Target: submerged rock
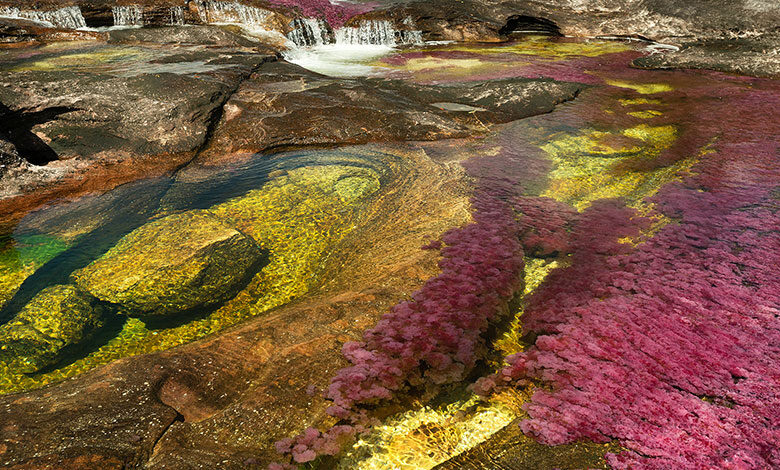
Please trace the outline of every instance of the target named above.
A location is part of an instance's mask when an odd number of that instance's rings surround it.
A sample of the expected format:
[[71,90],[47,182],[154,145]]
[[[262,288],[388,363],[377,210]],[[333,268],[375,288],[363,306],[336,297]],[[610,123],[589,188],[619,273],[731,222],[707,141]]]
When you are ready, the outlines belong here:
[[57,285],[42,290],[25,306],[15,318],[0,327],[0,361],[12,364],[27,373],[35,372],[54,362],[59,354],[65,347],[77,344],[85,339],[97,328],[101,325],[101,308],[89,297],[72,285]]
[[253,240],[235,229],[225,225],[216,218],[204,212],[194,211],[165,217],[140,227],[123,238],[102,257],[72,275],[72,279],[83,289],[101,300],[119,305],[123,313],[143,315],[165,315],[218,304],[228,298],[262,258],[262,253]]

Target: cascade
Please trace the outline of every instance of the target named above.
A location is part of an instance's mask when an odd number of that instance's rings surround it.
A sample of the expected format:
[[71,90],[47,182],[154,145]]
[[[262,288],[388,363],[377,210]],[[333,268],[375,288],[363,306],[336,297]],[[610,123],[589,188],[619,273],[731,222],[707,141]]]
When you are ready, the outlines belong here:
[[185,25],[184,14],[184,6],[176,6],[170,8],[170,12],[169,25]]
[[197,1],[197,7],[200,18],[205,23],[236,23],[248,25],[264,25],[271,13],[268,10],[244,5],[237,2],[213,1]]
[[415,44],[419,45],[424,43],[422,35],[422,31],[416,29],[416,25],[412,17],[408,16],[402,22],[407,29],[399,31],[400,40],[402,44]]
[[422,31],[416,30],[400,30],[399,33],[402,44],[417,45],[424,43],[422,35]]
[[127,6],[116,6],[112,8],[114,21],[114,26],[143,26],[144,23],[143,18],[143,8],[139,5],[131,5]]
[[78,6],[72,6],[54,10],[41,11],[31,10],[23,10],[13,7],[0,7],[0,17],[7,17],[25,19],[33,21],[54,27],[69,29],[74,29],[86,27],[86,22]]
[[292,31],[288,34],[288,38],[298,46],[303,47],[310,46],[314,46],[333,43],[335,39],[333,32],[328,23],[322,19],[310,18],[297,18],[291,23]]
[[397,30],[391,21],[387,20],[364,20],[356,27],[343,27],[335,30],[336,44],[361,45],[376,45],[395,46],[401,44],[422,44],[422,35],[421,31],[409,30]]
[[377,45],[396,46],[395,29],[390,21],[384,20],[363,20],[358,27],[344,27],[340,28],[335,31],[336,39],[336,44],[359,45]]

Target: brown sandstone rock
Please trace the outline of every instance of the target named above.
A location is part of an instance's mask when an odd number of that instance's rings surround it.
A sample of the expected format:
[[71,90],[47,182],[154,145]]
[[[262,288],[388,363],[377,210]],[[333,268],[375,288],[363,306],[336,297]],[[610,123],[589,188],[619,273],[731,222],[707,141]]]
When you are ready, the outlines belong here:
[[292,64],[279,62],[265,64],[246,81],[225,105],[225,112],[209,144],[199,158],[199,162],[213,162],[236,154],[241,155],[304,146],[317,146],[410,140],[428,140],[469,136],[486,132],[485,124],[506,122],[551,110],[556,104],[573,98],[580,89],[579,85],[553,82],[548,80],[501,80],[441,86],[418,85],[397,80],[373,79],[334,79],[311,72]]

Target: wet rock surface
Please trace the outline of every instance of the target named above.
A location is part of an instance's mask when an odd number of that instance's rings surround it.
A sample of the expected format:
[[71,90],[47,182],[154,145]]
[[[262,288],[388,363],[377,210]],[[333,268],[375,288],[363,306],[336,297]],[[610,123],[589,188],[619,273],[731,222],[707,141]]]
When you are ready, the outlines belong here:
[[[227,32],[214,33],[210,28],[203,28],[182,34],[181,41],[211,37],[216,47],[190,46],[177,51],[159,51],[153,41],[159,41],[163,34],[145,33],[139,37],[117,35],[114,40],[122,44],[66,45],[41,50],[31,56],[6,55],[0,71],[0,113],[10,126],[4,129],[8,139],[17,149],[19,156],[31,165],[17,166],[12,175],[0,179],[0,211],[9,222],[54,196],[109,188],[148,173],[164,174],[187,162],[205,143],[211,127],[222,113],[222,106],[238,85],[251,71],[275,56],[242,46],[244,39]],[[124,44],[130,40],[147,41],[148,46]],[[231,44],[224,49],[219,44]]]
[[179,313],[220,303],[228,298],[262,258],[262,254],[253,240],[236,230],[225,225],[208,213],[190,212],[165,217],[140,227],[123,238],[102,257],[72,275],[72,280],[85,291],[103,301],[117,305],[122,313],[145,315],[166,315]]
[[417,85],[397,80],[375,79],[335,79],[319,75],[292,64],[278,62],[264,65],[246,81],[225,105],[225,112],[200,160],[228,157],[233,154],[245,154],[303,146],[321,146],[378,141],[425,140],[467,136],[484,132],[486,123],[499,123],[550,111],[556,104],[572,99],[582,87],[578,85],[542,80],[501,80],[441,86]]
[[105,38],[102,33],[90,31],[80,31],[68,29],[45,26],[40,23],[24,19],[12,18],[4,18],[0,17],[0,48],[7,48],[20,47],[50,41],[80,41],[99,40]]
[[634,61],[634,66],[651,69],[707,69],[759,77],[780,77],[780,36],[767,35],[755,38],[739,39],[708,40],[691,42],[682,44],[679,51],[671,51],[639,58]]
[[101,316],[102,308],[90,297],[73,286],[65,285],[48,287],[39,293],[10,321],[0,326],[0,359],[8,363],[17,363],[26,372],[35,372],[55,361],[61,350],[68,346],[74,346],[86,338],[101,325]]
[[[21,55],[5,54],[0,65],[0,172],[2,225],[11,226],[24,213],[56,198],[101,192],[128,181],[176,172],[176,178],[149,186],[143,199],[130,191],[135,206],[116,193],[76,200],[69,210],[42,212],[17,228],[19,276],[0,286],[19,310],[15,319],[0,328],[0,358],[22,359],[25,385],[3,383],[4,389],[23,390],[82,373],[75,367],[35,384],[66,348],[80,344],[100,325],[101,311],[94,298],[129,316],[117,341],[100,350],[90,372],[45,388],[0,397],[0,465],[9,468],[245,468],[277,460],[273,443],[312,425],[324,429],[336,424],[321,396],[334,372],[347,365],[340,347],[374,325],[383,313],[436,275],[441,233],[468,223],[469,187],[457,160],[476,155],[468,174],[490,191],[520,191],[515,173],[550,174],[528,185],[559,199],[533,211],[533,202],[514,201],[516,211],[550,222],[530,231],[536,244],[524,239],[534,287],[572,250],[568,241],[577,211],[606,196],[643,200],[665,184],[683,179],[697,158],[712,154],[712,131],[689,124],[694,120],[735,128],[730,108],[717,107],[680,118],[690,97],[676,95],[696,81],[689,77],[668,85],[671,74],[655,74],[657,82],[646,82],[639,71],[620,68],[613,76],[599,75],[612,59],[570,48],[558,64],[540,46],[536,63],[507,58],[513,51],[492,51],[493,59],[480,61],[475,50],[437,50],[429,57],[411,52],[406,67],[462,68],[472,75],[483,67],[487,75],[469,83],[424,83],[378,78],[334,79],[276,59],[277,39],[255,42],[235,27],[196,26],[115,30],[104,33],[63,31],[18,20],[0,20],[0,39],[9,51],[32,46]],[[648,68],[703,68],[755,76],[778,77],[776,36],[768,33],[780,18],[777,5],[771,2],[710,0],[696,7],[670,0],[511,2],[380,2],[382,8],[345,20],[348,27],[383,18],[422,32],[426,39],[494,43],[527,31],[585,36],[636,36],[682,44],[682,50],[638,58],[633,65]],[[604,453],[624,451],[613,444],[574,444],[552,447],[530,440],[514,423],[438,468],[532,468],[604,466]],[[401,144],[400,158],[374,166],[346,151],[336,169],[309,168],[311,161],[249,168],[259,175],[249,182],[205,170],[253,159],[253,154],[366,143],[453,139],[439,147],[431,143]],[[591,86],[619,88],[611,105],[594,99],[580,117],[550,126],[545,143],[528,143],[544,124],[517,125],[517,119],[549,111]],[[73,274],[74,285],[24,289],[24,278],[53,259],[73,269],[67,256],[86,254],[97,261]],[[79,3],[89,26],[109,26],[113,21],[111,6],[100,1],[64,2],[53,0],[35,4],[40,9]],[[772,176],[770,141],[764,162],[749,170],[735,165],[756,149],[740,150],[710,173]],[[146,24],[165,25],[179,1],[140,1]],[[175,317],[181,313],[195,317],[192,328],[169,331],[140,323],[155,315]],[[263,26],[283,34],[300,10],[285,3]],[[732,77],[729,92],[738,95],[764,83]],[[232,198],[195,200],[190,192],[198,185],[203,192],[221,190]],[[188,24],[203,21],[193,4],[180,12]],[[696,90],[721,101],[720,88],[707,83]],[[768,98],[760,93],[737,104],[753,109]],[[272,248],[271,262],[260,270],[263,253],[256,245]],[[695,395],[696,406],[709,407],[712,397]],[[49,239],[30,239],[25,230],[48,233]],[[106,226],[116,229],[106,240],[98,236]],[[0,4],[30,6],[21,0],[0,0]],[[492,130],[519,128],[520,132],[495,135]],[[47,44],[80,38],[91,43]],[[438,432],[433,424],[410,432]]]
[[[129,55],[141,55],[144,51],[122,50],[100,47],[95,50],[39,60],[30,64],[19,64],[0,76],[3,85],[0,101],[46,143],[59,159],[92,158],[102,152],[142,155],[193,151],[204,143],[209,122],[238,81],[267,56],[237,54],[227,59],[219,54],[202,51],[192,54],[179,70],[174,63],[150,62],[100,73],[101,64],[116,62]],[[214,80],[205,80],[196,76],[199,71],[214,73]],[[83,61],[84,67],[81,71],[66,66],[73,61]],[[209,63],[218,58],[218,62],[208,67]]]
[[16,169],[22,166],[26,163],[20,156],[16,148],[5,133],[0,133],[0,178],[2,178],[6,173],[12,169]]
[[721,37],[773,30],[780,15],[780,7],[772,2],[709,0],[703,4],[692,5],[674,0],[608,0],[501,1],[495,0],[481,1],[437,2],[433,4],[429,2],[384,0],[379,3],[391,11],[398,11],[411,16],[415,22],[442,39],[447,39],[446,30],[456,29],[459,24],[472,24],[481,25],[474,31],[489,31],[493,34],[479,34],[475,38],[489,39],[501,33],[512,33],[514,28],[507,28],[510,18],[525,17],[531,22],[526,22],[526,26],[550,20],[564,35],[581,36],[620,35],[625,36],[638,35],[657,40],[691,37]]

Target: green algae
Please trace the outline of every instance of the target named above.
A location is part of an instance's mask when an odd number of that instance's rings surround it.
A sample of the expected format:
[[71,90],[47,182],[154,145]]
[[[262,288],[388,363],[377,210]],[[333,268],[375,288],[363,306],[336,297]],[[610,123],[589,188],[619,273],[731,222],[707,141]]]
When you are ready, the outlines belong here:
[[[0,361],[0,393],[9,393],[38,387],[80,374],[96,367],[124,357],[164,350],[207,336],[301,296],[318,282],[317,273],[338,243],[359,224],[361,211],[380,188],[380,177],[375,170],[349,165],[329,165],[293,169],[270,181],[260,188],[205,210],[207,214],[251,237],[270,253],[269,264],[262,268],[236,296],[206,316],[170,328],[152,328],[146,319],[131,317],[125,321],[118,335],[95,347],[88,355],[60,368],[35,375],[26,375],[18,366]],[[131,266],[139,262],[129,260]]]
[[143,315],[168,315],[224,301],[236,285],[261,258],[261,254],[253,241],[205,211],[191,211],[161,218],[148,223],[128,234],[106,253],[86,267],[72,274],[71,279],[85,291],[103,301],[118,305],[122,312]]
[[58,237],[42,234],[17,237],[0,252],[0,309],[8,302],[26,279],[47,262],[68,248],[68,243]]
[[93,70],[97,67],[102,67],[123,62],[141,61],[154,57],[151,53],[140,48],[130,47],[98,47],[88,51],[64,52],[54,56],[46,57],[24,63],[11,69],[14,72],[37,71],[84,70]]
[[11,368],[26,373],[35,372],[55,361],[60,351],[67,346],[77,344],[87,337],[90,333],[101,325],[101,308],[94,303],[92,299],[82,293],[75,286],[63,285],[47,287],[37,294],[11,321],[0,326],[0,361],[4,362]]

